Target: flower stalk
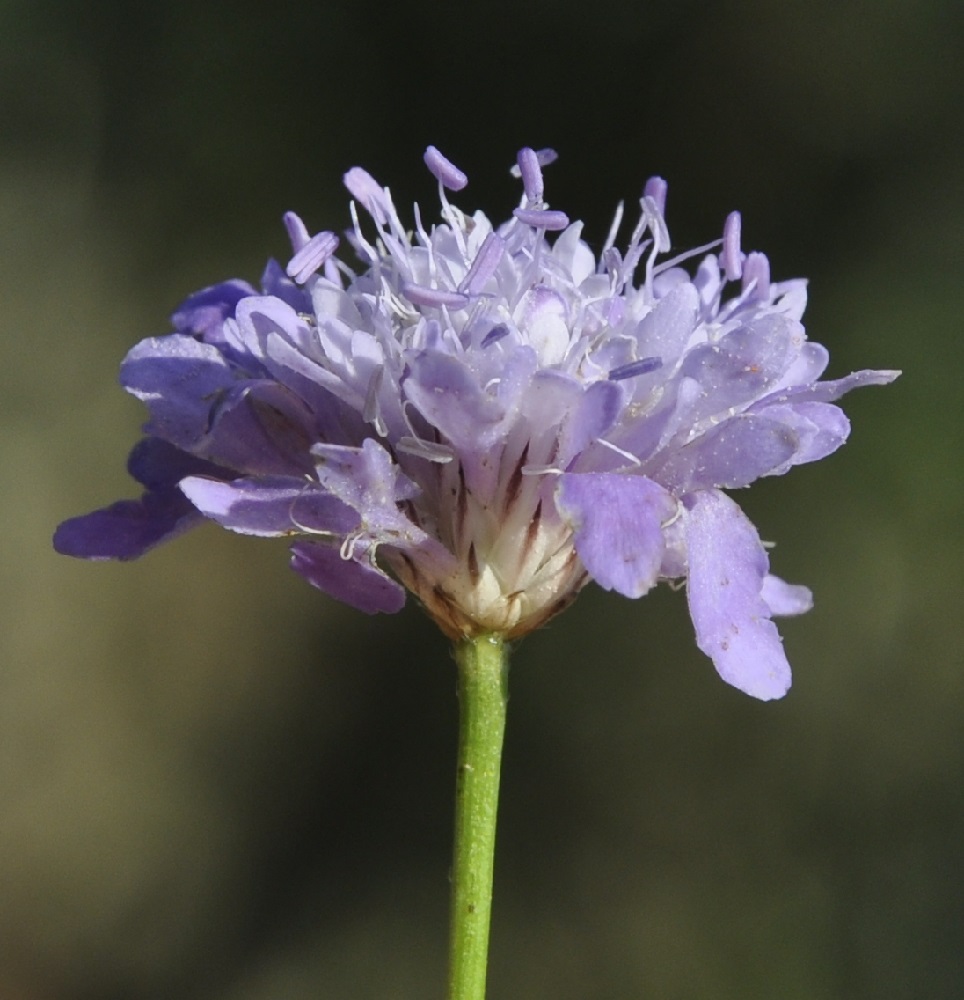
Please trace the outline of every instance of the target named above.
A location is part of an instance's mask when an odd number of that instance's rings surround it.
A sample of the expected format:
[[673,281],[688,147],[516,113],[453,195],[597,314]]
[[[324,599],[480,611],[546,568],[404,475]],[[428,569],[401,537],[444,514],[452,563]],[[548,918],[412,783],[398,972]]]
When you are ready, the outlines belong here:
[[459,641],[454,649],[457,663],[460,724],[456,780],[454,850],[453,856],[448,1000],[484,1000],[485,994],[499,783],[507,698],[508,649],[501,635],[487,634]]

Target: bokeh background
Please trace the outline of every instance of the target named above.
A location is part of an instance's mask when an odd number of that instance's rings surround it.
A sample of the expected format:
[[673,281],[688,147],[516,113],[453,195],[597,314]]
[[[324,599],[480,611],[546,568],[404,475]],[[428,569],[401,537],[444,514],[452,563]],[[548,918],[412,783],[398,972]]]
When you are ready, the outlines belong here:
[[434,142],[471,176],[459,203],[504,217],[519,193],[507,170],[519,145],[554,145],[562,159],[547,171],[548,197],[602,243],[617,199],[633,202],[650,173],[668,177],[670,233],[681,248],[714,238],[730,208],[744,210],[744,246],[768,251],[777,277],[810,276],[809,334],[831,347],[833,376],[861,367],[904,368],[898,384],[848,397],[852,442],[832,459],[759,484],[739,498],[775,548],[774,570],[815,589],[816,610],[782,627],[797,682],[783,703],[761,705],[724,686],[693,644],[683,595],[663,589],[637,604],[589,589],[568,613],[518,647],[513,670],[490,974],[492,998],[952,999],[964,995],[964,583],[961,273],[964,262],[964,6],[923,0],[695,0],[365,4],[342,0],[312,5],[3,0],[0,20],[0,1000],[288,1000],[440,997],[443,993],[456,700],[449,652],[416,608],[374,621],[331,603],[286,569],[286,548],[206,528],[132,565],[81,564],[54,555],[48,540],[57,521],[133,492],[123,465],[144,414],[116,385],[117,363],[134,340],[167,330],[167,314],[187,292],[231,275],[257,280],[266,256],[287,254],[280,213],[293,208],[316,230],[349,224],[341,173],[357,162],[391,185],[400,205],[435,202],[420,152]]

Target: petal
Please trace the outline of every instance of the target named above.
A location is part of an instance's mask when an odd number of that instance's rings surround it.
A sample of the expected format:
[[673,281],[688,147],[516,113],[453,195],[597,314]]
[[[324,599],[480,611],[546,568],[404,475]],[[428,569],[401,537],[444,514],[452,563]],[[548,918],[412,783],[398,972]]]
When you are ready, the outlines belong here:
[[53,541],[54,549],[61,554],[93,560],[129,560],[137,558],[156,545],[174,538],[201,522],[201,516],[180,492],[167,490],[163,492],[146,492],[140,500],[121,500],[108,507],[63,522],[56,530]]
[[300,542],[292,546],[292,568],[301,575],[313,586],[336,599],[368,614],[398,612],[405,603],[405,590],[369,561],[367,551],[360,543],[356,544],[353,556],[345,559],[338,547],[319,543]]
[[385,449],[372,438],[367,438],[361,448],[318,443],[311,450],[317,461],[317,479],[327,491],[358,513],[361,519],[361,532],[372,541],[404,548],[422,543],[428,536],[399,509],[400,503],[417,495],[419,489],[402,472]]
[[691,443],[668,453],[666,460],[654,468],[646,466],[646,472],[678,493],[711,488],[740,488],[748,485],[759,477],[786,470],[800,443],[795,430],[778,421],[759,416],[740,415],[724,422]]
[[109,559],[130,560],[140,556],[150,549],[183,533],[203,519],[176,486],[181,479],[192,474],[216,475],[225,472],[214,465],[187,453],[159,438],[144,438],[133,447],[128,460],[128,470],[132,477],[148,489],[139,500],[122,500],[86,515],[67,520],[58,527],[54,536],[54,548],[62,554],[96,560]]
[[770,420],[778,421],[798,438],[798,444],[793,454],[783,467],[773,469],[769,474],[783,474],[791,467],[819,460],[834,452],[846,441],[850,431],[850,421],[840,408],[830,403],[804,401],[771,405],[758,409],[754,406],[754,411]]
[[356,529],[360,523],[357,513],[317,486],[296,477],[267,477],[240,479],[229,482],[198,476],[189,476],[181,482],[180,489],[201,513],[228,529],[236,532],[266,537],[312,532],[343,535]]
[[769,573],[764,579],[760,594],[774,616],[789,616],[805,613],[811,610],[813,606],[813,596],[809,588],[801,585],[792,585]]
[[772,611],[762,593],[768,569],[768,558],[754,527],[735,502],[716,490],[707,490],[690,495],[685,523],[688,563],[687,596],[699,648],[711,658],[720,676],[727,682],[752,696],[765,700],[782,697],[790,687],[791,675],[778,631],[770,619]]
[[182,479],[190,475],[204,475],[228,478],[231,472],[182,450],[162,439],[149,437],[138,442],[131,451],[127,466],[129,474],[137,481],[152,491],[175,490]]
[[807,401],[829,403],[838,399],[855,388],[874,385],[885,385],[891,383],[902,373],[898,370],[861,370],[839,379],[827,381],[780,390],[762,398],[754,405],[758,408],[768,403],[797,402]]
[[195,451],[224,466],[253,475],[292,474],[309,473],[313,467],[309,450],[313,439],[313,415],[295,393],[273,380],[265,379],[238,382],[212,402],[209,419],[210,432],[194,444]]
[[727,334],[717,342],[704,344],[692,349],[682,361],[681,373],[696,380],[704,392],[692,416],[700,420],[749,403],[771,391],[796,360],[805,341],[804,331],[799,323],[782,315],[770,313],[759,317]]
[[180,333],[200,335],[207,343],[216,343],[221,341],[221,328],[225,319],[233,316],[238,302],[245,297],[257,294],[254,288],[246,282],[236,279],[223,282],[198,291],[183,301],[171,316],[172,325]]
[[576,551],[590,575],[603,589],[614,590],[630,598],[641,597],[656,583],[663,555],[663,523],[672,518],[676,510],[676,500],[660,486],[644,477],[604,473],[563,474],[556,489],[556,505],[562,517],[574,530]]
[[504,408],[495,394],[483,391],[476,376],[460,359],[437,351],[426,350],[417,353],[409,360],[410,374],[404,383],[405,394],[425,419],[443,435],[457,450],[475,452],[488,444],[505,413]]
[[149,407],[151,418],[145,429],[152,435],[163,438],[183,448],[189,448],[206,433],[213,403],[235,383],[235,377],[228,363],[216,347],[199,342],[190,336],[175,334],[160,338],[151,338],[141,341],[129,352],[121,366],[120,381],[125,388]]

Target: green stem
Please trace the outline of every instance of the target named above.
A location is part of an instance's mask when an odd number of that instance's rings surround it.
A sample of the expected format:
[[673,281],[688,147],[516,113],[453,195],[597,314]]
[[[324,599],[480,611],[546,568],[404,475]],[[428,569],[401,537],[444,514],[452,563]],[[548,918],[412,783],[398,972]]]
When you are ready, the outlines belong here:
[[459,678],[460,728],[456,782],[454,855],[452,878],[449,991],[448,1000],[484,1000],[492,890],[496,822],[507,693],[508,650],[501,636],[486,635],[458,642],[455,649]]

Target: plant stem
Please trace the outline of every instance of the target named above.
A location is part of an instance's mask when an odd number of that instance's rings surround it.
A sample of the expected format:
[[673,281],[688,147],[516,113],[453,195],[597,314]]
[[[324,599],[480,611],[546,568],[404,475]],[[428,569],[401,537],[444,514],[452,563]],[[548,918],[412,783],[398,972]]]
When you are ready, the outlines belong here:
[[452,880],[449,988],[448,1000],[484,1000],[485,994],[497,808],[507,695],[508,650],[501,636],[486,635],[457,642],[455,649],[459,678],[460,729],[456,778],[454,854]]

